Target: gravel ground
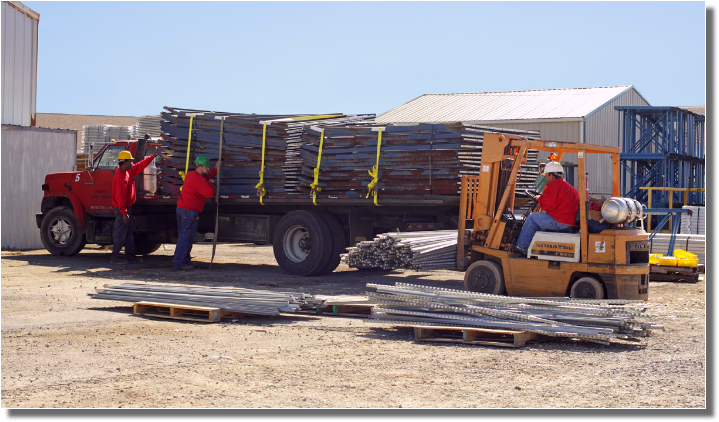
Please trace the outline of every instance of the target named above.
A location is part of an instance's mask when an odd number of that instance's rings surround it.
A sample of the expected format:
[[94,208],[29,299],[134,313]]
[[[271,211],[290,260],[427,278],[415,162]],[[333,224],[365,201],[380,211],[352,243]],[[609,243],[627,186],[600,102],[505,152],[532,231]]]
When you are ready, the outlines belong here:
[[[605,345],[561,339],[531,343],[520,349],[415,341],[410,328],[389,326],[363,318],[304,315],[273,317],[249,317],[210,324],[133,316],[130,303],[91,299],[87,294],[104,285],[135,282],[181,286],[226,287],[297,291],[319,295],[365,295],[367,283],[393,284],[403,282],[462,289],[462,273],[448,271],[426,272],[361,272],[342,265],[330,276],[304,278],[287,275],[275,264],[271,246],[219,245],[213,268],[181,273],[169,272],[174,245],[166,245],[139,265],[110,265],[108,251],[88,247],[75,257],[55,257],[44,251],[2,252],[2,408],[663,408],[706,409],[706,340],[705,283],[650,283],[648,311],[651,321],[667,328],[636,344]],[[195,245],[192,260],[207,268],[212,246]]]

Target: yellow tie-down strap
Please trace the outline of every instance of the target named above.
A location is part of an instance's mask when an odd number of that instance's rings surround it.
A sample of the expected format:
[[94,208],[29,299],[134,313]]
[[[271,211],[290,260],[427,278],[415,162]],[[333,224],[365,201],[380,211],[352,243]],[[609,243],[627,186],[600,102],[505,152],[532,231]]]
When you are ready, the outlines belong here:
[[260,178],[258,183],[256,186],[257,190],[257,194],[260,198],[260,203],[264,206],[263,199],[264,195],[265,197],[266,191],[264,185],[264,180],[263,176],[264,170],[265,150],[266,140],[266,132],[267,122],[263,122],[263,126],[262,149],[262,157],[261,168],[259,172],[259,176]]
[[366,197],[367,198],[371,195],[373,195],[375,205],[380,206],[377,202],[377,197],[378,191],[377,187],[379,171],[379,164],[381,144],[382,136],[382,132],[383,128],[378,128],[378,137],[377,150],[376,165],[370,170],[367,172],[374,178],[368,185],[368,193]]
[[[186,155],[186,162],[185,171],[180,171],[179,173],[183,181],[185,180],[186,175],[188,171],[190,154],[191,140],[193,120],[194,118],[194,114],[189,115],[191,116],[190,120],[188,138],[188,143]],[[182,191],[182,185],[179,190]]]
[[316,168],[313,170],[314,176],[314,181],[310,184],[313,201],[313,204],[316,205],[316,197],[317,193],[321,191],[318,179],[321,162],[322,152],[323,148],[324,134],[324,129],[322,129],[320,139],[319,149]]

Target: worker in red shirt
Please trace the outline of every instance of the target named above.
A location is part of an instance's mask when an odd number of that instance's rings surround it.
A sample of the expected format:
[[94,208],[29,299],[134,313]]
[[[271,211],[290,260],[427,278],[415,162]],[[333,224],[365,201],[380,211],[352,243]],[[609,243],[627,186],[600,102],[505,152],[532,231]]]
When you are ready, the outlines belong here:
[[[115,172],[112,183],[112,204],[115,216],[114,227],[113,249],[110,262],[120,264],[126,264],[130,262],[143,262],[135,254],[134,235],[132,231],[131,219],[132,215],[131,208],[136,199],[135,185],[134,180],[157,156],[157,151],[152,155],[135,164],[131,163],[134,159],[129,151],[121,151],[118,156],[118,168]],[[124,245],[125,253],[124,258],[119,254]]]
[[196,169],[188,173],[184,180],[176,210],[178,229],[178,238],[174,255],[173,271],[182,271],[194,269],[190,262],[190,255],[199,220],[199,215],[204,208],[205,199],[214,197],[214,187],[210,180],[216,176],[220,161],[217,162],[214,169],[210,170],[208,157],[200,155],[195,160]]
[[515,246],[515,251],[522,255],[527,256],[527,250],[536,232],[540,230],[557,232],[566,231],[575,226],[576,215],[579,204],[579,195],[577,190],[563,178],[564,171],[560,163],[553,161],[546,165],[544,171],[546,186],[542,194],[538,199],[538,204],[544,212],[534,212],[529,215],[524,224]]

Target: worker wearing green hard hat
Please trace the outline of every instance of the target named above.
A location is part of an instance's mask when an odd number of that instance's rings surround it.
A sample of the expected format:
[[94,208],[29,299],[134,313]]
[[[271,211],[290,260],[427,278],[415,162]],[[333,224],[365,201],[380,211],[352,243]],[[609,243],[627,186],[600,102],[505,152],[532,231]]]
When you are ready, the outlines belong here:
[[210,180],[216,176],[219,165],[219,159],[214,169],[210,170],[209,165],[209,160],[204,154],[196,157],[195,162],[196,168],[185,177],[176,210],[178,229],[178,238],[174,254],[173,271],[183,271],[192,269],[190,253],[199,221],[199,215],[203,211],[206,199],[214,196],[214,187]]
[[206,156],[202,155],[199,155],[195,160],[195,162],[196,166],[200,166],[209,167],[209,160]]

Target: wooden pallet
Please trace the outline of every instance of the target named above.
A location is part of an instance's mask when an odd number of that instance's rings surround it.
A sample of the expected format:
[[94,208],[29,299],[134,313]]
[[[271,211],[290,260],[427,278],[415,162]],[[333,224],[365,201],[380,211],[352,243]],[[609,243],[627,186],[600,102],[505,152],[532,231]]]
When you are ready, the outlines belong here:
[[135,302],[133,306],[133,314],[138,315],[163,318],[201,322],[218,322],[223,318],[239,318],[248,315],[243,313],[224,311],[219,308],[206,307],[149,302]]
[[335,305],[319,306],[314,309],[316,314],[344,316],[349,316],[370,317],[373,304],[345,304],[343,305]]
[[415,340],[420,341],[445,342],[481,345],[506,347],[517,348],[523,347],[527,341],[536,340],[538,334],[521,331],[488,329],[482,328],[458,327],[416,326],[414,328]]
[[687,282],[694,283],[698,282],[699,276],[699,267],[671,267],[655,265],[650,265],[649,281],[656,281],[679,282]]

